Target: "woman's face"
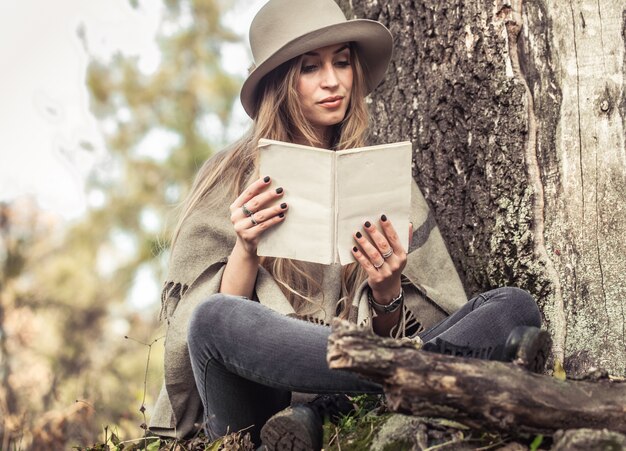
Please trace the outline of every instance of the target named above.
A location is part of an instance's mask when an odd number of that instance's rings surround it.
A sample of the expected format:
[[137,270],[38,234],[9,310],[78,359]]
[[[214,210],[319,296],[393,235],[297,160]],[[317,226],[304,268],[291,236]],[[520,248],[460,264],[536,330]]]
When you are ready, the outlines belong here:
[[350,47],[346,44],[339,44],[316,49],[303,55],[299,76],[296,88],[305,118],[310,122],[313,127],[323,133],[331,126],[337,124],[343,120],[350,102],[353,80],[353,72],[350,57]]

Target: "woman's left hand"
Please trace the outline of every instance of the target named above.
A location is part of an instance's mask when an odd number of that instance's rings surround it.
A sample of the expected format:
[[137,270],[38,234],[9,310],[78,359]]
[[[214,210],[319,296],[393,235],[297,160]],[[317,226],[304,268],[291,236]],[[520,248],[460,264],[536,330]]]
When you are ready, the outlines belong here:
[[[368,275],[368,282],[374,298],[378,303],[387,304],[401,292],[401,275],[407,261],[407,252],[400,243],[396,230],[386,216],[382,215],[380,221],[380,229],[369,221],[365,222],[364,227],[365,234],[359,231],[353,235],[358,245],[353,247],[352,251],[355,258]],[[409,231],[410,237],[412,230],[412,224]]]

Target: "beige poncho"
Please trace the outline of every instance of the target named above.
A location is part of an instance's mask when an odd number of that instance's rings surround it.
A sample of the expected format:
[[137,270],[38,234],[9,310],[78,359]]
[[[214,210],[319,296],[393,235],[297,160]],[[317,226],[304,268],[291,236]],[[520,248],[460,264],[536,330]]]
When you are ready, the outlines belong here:
[[[235,242],[236,237],[230,219],[229,205],[232,200],[225,199],[216,207],[210,207],[207,202],[201,203],[183,224],[178,240],[172,250],[169,271],[162,295],[162,313],[167,321],[167,331],[165,345],[165,380],[150,420],[150,430],[159,435],[182,438],[196,431],[202,421],[202,406],[194,381],[187,346],[187,325],[194,308],[209,296],[218,292],[224,267]],[[403,273],[403,285],[405,293],[404,313],[400,323],[392,332],[395,337],[412,336],[430,327],[461,306],[467,299],[457,273],[452,263],[433,216],[415,183],[412,192],[412,208],[411,221],[414,226],[407,265]],[[336,312],[337,302],[341,294],[340,265],[312,265],[311,269],[322,280],[323,290],[319,297],[323,310],[296,313],[271,276],[264,268],[259,268],[255,289],[256,298],[262,304],[280,313],[327,325]],[[371,327],[372,312],[367,302],[366,283],[357,290],[350,312],[350,320],[366,327]]]

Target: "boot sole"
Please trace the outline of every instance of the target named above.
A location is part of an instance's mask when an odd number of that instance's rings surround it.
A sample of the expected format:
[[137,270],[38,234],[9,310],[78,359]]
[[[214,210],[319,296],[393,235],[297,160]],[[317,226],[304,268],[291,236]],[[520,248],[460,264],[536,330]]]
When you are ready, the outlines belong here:
[[536,329],[531,332],[524,334],[521,340],[516,358],[515,363],[534,373],[543,373],[552,345],[552,341],[548,332],[540,329]]
[[261,431],[261,438],[263,446],[269,451],[320,451],[322,444],[322,437],[321,425],[315,415],[310,409],[302,408],[289,408],[278,413],[269,419],[263,427]]

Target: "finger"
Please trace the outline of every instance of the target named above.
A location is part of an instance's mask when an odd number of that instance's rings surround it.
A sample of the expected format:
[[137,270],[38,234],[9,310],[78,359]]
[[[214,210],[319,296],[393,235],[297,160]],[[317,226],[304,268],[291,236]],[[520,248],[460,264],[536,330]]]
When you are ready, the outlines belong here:
[[393,252],[393,249],[390,245],[385,235],[373,224],[368,221],[364,222],[364,228],[367,233],[381,255],[382,256],[387,255],[386,258],[390,257],[389,252]]
[[264,191],[269,185],[271,180],[269,176],[265,176],[256,180],[256,181],[250,184],[236,199],[231,206],[233,208],[240,208],[247,202],[255,196]]
[[380,223],[381,227],[389,243],[393,249],[395,254],[407,253],[400,242],[398,235],[390,220],[384,214],[381,216]]
[[244,204],[248,213],[245,212],[243,206],[239,208],[235,208],[231,215],[231,221],[235,222],[241,219],[250,217],[250,213],[257,213],[266,205],[283,196],[284,192],[283,187],[279,187],[271,190],[266,190],[255,196]]
[[410,246],[412,241],[413,235],[413,225],[410,221],[409,226],[409,240],[408,238],[409,248]]
[[[254,225],[241,233],[242,238],[248,241],[254,241],[258,239],[261,234],[270,228],[284,221],[285,217],[285,213],[282,212],[277,215],[270,218],[262,222],[257,221],[257,225]],[[249,224],[253,223],[248,219]]]
[[384,259],[378,250],[361,232],[357,231],[353,236],[358,245],[362,251],[369,260],[374,267],[376,269],[380,271],[384,266]]
[[[265,206],[275,200],[283,196],[284,192],[283,187],[279,187],[271,190],[266,190],[248,200],[245,204],[248,211],[254,214],[258,213]],[[243,207],[238,208],[233,212],[232,217],[236,220],[250,216],[244,213]]]
[[352,253],[355,259],[366,272],[370,276],[377,276],[378,271],[373,265],[369,259],[361,252],[357,246],[352,247]]
[[[288,208],[287,204],[283,202],[279,205],[260,210],[249,217],[244,217],[238,220],[235,224],[235,231],[238,232],[253,228],[279,215],[284,215]],[[252,217],[254,220],[257,224],[252,221]]]
[[280,214],[285,212],[288,208],[287,204],[283,202],[279,205],[274,206],[263,209],[260,210],[253,215],[255,220],[259,224],[268,220]]

